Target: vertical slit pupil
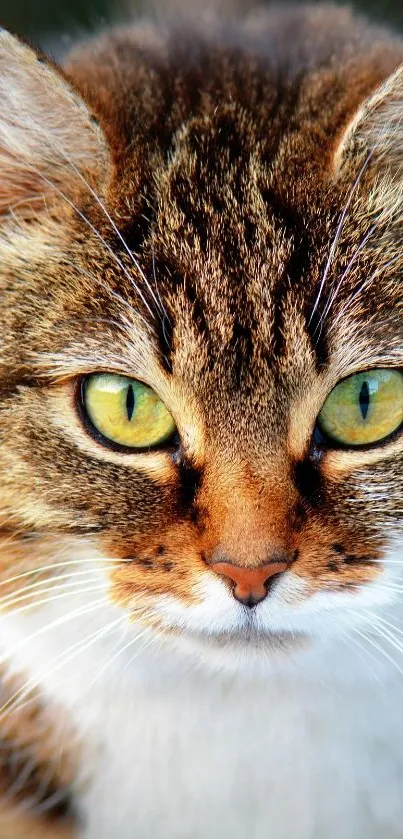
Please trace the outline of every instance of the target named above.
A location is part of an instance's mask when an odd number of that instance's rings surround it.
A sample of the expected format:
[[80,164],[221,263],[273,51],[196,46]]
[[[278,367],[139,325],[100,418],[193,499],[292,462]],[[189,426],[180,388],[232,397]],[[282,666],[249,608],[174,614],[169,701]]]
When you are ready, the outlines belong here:
[[365,380],[361,387],[359,398],[359,404],[363,419],[366,420],[368,414],[370,402],[370,393],[368,384]]
[[126,401],[126,405],[127,415],[130,422],[133,415],[135,404],[135,400],[133,386],[130,384],[127,391]]

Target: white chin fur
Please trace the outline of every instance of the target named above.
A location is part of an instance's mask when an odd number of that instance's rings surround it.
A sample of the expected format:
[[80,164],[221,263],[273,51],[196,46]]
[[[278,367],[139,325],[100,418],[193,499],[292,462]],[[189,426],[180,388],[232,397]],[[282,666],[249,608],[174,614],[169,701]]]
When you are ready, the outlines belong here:
[[343,591],[323,587],[322,591],[311,593],[309,583],[290,571],[277,580],[268,597],[251,610],[245,607],[233,598],[225,583],[211,575],[198,585],[195,591],[197,602],[189,606],[185,606],[173,597],[161,596],[155,608],[156,613],[165,626],[205,636],[277,635],[300,634],[313,636],[324,633],[332,635],[351,626],[366,622],[365,613],[371,609],[376,609],[393,601],[399,593],[393,589],[403,575],[403,557],[400,565],[398,552],[393,551],[385,562],[378,579],[374,582]]

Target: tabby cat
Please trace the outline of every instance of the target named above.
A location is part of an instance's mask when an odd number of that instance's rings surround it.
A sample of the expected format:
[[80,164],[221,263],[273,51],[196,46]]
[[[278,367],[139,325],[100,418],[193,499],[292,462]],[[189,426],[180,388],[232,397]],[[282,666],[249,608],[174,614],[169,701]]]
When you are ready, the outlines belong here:
[[354,17],[348,10],[326,5],[256,11],[231,22],[137,24],[112,30],[75,49],[61,68],[2,29],[0,36],[0,416],[1,546],[0,839],[337,839],[402,839],[403,835],[403,573],[403,41]]

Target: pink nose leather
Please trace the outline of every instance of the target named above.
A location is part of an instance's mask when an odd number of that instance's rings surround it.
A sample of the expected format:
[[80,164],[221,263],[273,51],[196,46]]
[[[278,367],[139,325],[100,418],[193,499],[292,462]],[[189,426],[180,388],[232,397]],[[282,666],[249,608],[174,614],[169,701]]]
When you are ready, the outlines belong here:
[[279,561],[265,564],[256,568],[248,568],[242,567],[226,562],[215,563],[210,566],[217,574],[226,577],[236,584],[233,592],[236,599],[248,605],[255,605],[266,597],[268,592],[268,583],[271,578],[287,569],[287,563]]

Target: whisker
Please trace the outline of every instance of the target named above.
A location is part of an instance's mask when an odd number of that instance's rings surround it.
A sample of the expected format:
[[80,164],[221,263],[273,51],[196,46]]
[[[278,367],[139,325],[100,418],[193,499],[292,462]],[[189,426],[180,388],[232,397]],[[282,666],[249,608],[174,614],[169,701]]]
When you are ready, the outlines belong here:
[[359,245],[355,250],[334,291],[327,303],[322,313],[317,326],[315,329],[315,334],[318,330],[320,331],[324,321],[328,314],[335,300],[340,289],[350,272],[359,255],[376,229],[376,225],[373,225],[361,241]]
[[[33,591],[40,589],[45,592],[56,589],[62,586],[53,584],[58,583],[75,585],[77,577],[81,582],[83,577],[85,582],[95,581],[99,583],[99,577],[94,573],[94,569],[87,569],[70,572],[68,575],[65,573],[50,576],[44,580],[37,580],[17,589],[17,592],[12,592],[0,598],[0,608],[5,605],[16,596],[27,596]],[[48,583],[50,587],[44,588]]]
[[[59,620],[53,622],[43,627],[35,633],[24,640],[27,643],[34,638],[60,623],[66,623],[74,617],[80,614],[85,614],[105,606],[105,600],[103,599],[93,604],[93,608],[90,606],[82,610],[72,612],[65,616],[63,621]],[[37,694],[31,696],[29,694],[27,699],[18,701],[14,707],[14,701],[17,699],[20,692],[25,692],[26,683],[6,701],[11,704],[10,713],[15,710],[19,712],[30,705],[37,702]],[[4,657],[4,663],[13,655],[13,652]],[[25,643],[21,643],[14,648],[17,650]],[[7,721],[6,716],[1,722],[3,726]],[[38,682],[32,689],[32,690],[40,684],[39,679]],[[14,724],[12,718],[10,718],[10,725]],[[70,646],[67,651],[71,650]],[[54,660],[58,661],[59,657]],[[30,686],[29,691],[32,691]]]
[[19,696],[23,696],[28,692],[36,688],[42,683],[51,675],[58,671],[63,666],[71,661],[105,635],[116,625],[121,622],[121,615],[119,618],[112,621],[102,628],[97,630],[93,633],[70,646],[60,655],[55,659],[55,666],[48,670],[38,678],[32,678],[26,681],[23,686],[16,691],[3,705],[0,709],[0,723],[5,714],[15,703]]
[[[158,635],[153,633],[146,643],[143,643],[140,648],[134,652],[134,653],[126,663],[119,673],[121,678],[128,668],[132,666],[133,663],[146,649],[157,641],[161,642],[161,638],[158,636],[163,636],[168,634],[169,630],[166,628],[158,627]],[[141,638],[142,636],[147,633],[142,633]],[[128,643],[127,647],[131,646]]]
[[403,592],[403,584],[401,583],[387,582],[382,582],[382,581],[378,583],[378,586],[381,591],[382,590],[390,592],[401,593]]
[[[351,306],[355,299],[365,290],[371,285],[378,274],[378,270],[377,270],[367,278],[366,278],[355,292],[348,299],[330,326],[330,330],[334,330],[337,325]],[[384,271],[401,258],[400,254],[397,254],[382,267]]]
[[148,630],[146,628],[138,635],[132,638],[124,645],[119,647],[117,651],[113,654],[98,672],[90,684],[89,689],[100,679],[105,672],[116,659],[125,652],[125,650],[142,637],[147,634]]
[[379,622],[384,623],[391,629],[403,635],[403,629],[398,628],[403,626],[403,621],[396,620],[394,615],[393,617],[395,622],[393,623],[377,613],[369,612],[365,609],[364,614],[365,614]]
[[[125,240],[111,216],[97,193],[88,182],[80,171],[62,149],[58,149],[75,173],[84,184],[101,209],[106,218],[135,266],[149,291],[158,309],[163,314],[165,313],[160,300],[158,300],[141,266],[128,246]],[[131,283],[149,310],[150,314],[154,317],[154,314],[146,302],[132,278]]]
[[7,652],[0,657],[0,666],[11,660],[15,654],[28,644],[37,638],[58,627],[72,620],[85,615],[98,609],[105,605],[105,599],[104,597],[97,600],[69,612],[46,624],[36,631],[27,635],[19,642],[11,648],[7,649]]
[[[340,637],[349,647],[350,643],[352,647],[358,654],[361,653],[360,657],[367,667],[369,668],[368,659],[373,662],[378,662],[379,659],[373,654],[372,650],[368,650],[364,645],[359,642],[357,638],[352,635],[348,634],[349,635],[344,634]],[[383,683],[378,674],[370,667],[370,672],[373,677],[379,684],[383,686]]]
[[376,626],[377,633],[395,649],[399,652],[403,654],[403,645],[394,635],[388,628],[379,624],[375,621],[372,626]]
[[[119,304],[122,305],[129,310],[131,314],[140,319],[149,331],[149,325],[145,318],[132,306],[130,302],[104,282],[102,279],[73,261],[63,257],[63,262],[69,265],[79,272],[83,276],[85,276],[93,282],[97,283],[102,288],[113,298],[116,299]],[[131,324],[125,322],[124,318],[121,315],[122,324],[117,324],[121,330],[122,329],[122,325],[129,329]]]
[[166,343],[168,344],[167,336],[165,330],[165,320],[170,324],[171,320],[165,307],[162,302],[161,298],[156,274],[155,257],[155,253],[154,242],[151,246],[152,264],[152,270],[154,283],[160,304],[161,309],[162,313],[162,325],[163,335]]
[[40,816],[52,809],[65,800],[67,789],[59,789],[50,796],[45,801],[41,801],[38,805],[38,798],[41,794],[41,790],[39,790],[37,795],[32,797],[28,803],[25,799],[24,804],[26,804],[26,809],[35,814],[35,816]]
[[[20,574],[12,576],[0,581],[0,587],[12,583],[29,576],[58,569],[85,564],[93,564],[99,566],[105,564],[119,564],[133,561],[129,559],[101,558],[82,558],[75,560],[70,560],[66,561],[62,560],[51,564],[35,567]],[[62,552],[59,553],[63,556]]]
[[7,790],[3,796],[3,800],[6,802],[14,800],[13,799],[24,786],[25,783],[35,768],[35,762],[32,758],[23,765],[21,770],[12,784]]
[[[139,288],[133,283],[133,279],[128,271],[113,249],[83,212],[68,198],[65,193],[57,187],[57,185],[48,178],[39,170],[34,167],[29,167],[32,171],[53,189],[74,211],[82,220],[94,234],[114,260],[124,275],[135,289],[152,318],[155,319],[155,315],[149,304]],[[150,326],[140,313],[137,313],[149,330]]]
[[403,560],[399,560],[379,559],[372,559],[371,562],[387,566],[388,565],[392,564],[403,565]]
[[[100,196],[63,148],[57,144],[53,138],[46,135],[47,143],[64,159],[66,163],[94,199],[135,267],[149,292],[158,310],[163,318],[168,317],[166,310],[162,303],[157,284],[155,283],[158,297],[155,293],[143,269],[125,240],[122,234]],[[147,300],[139,287],[113,249],[98,230],[78,207],[60,190],[58,186],[33,165],[28,168],[38,176],[58,194],[66,201],[96,236],[111,255],[130,283],[153,319],[155,319],[155,315]],[[44,133],[42,127],[37,125],[32,119],[32,128],[35,132]],[[153,258],[154,281],[155,279],[155,263]],[[149,328],[147,321],[143,318],[145,325]],[[46,204],[46,196],[44,198]]]
[[377,650],[403,675],[403,671],[401,667],[397,663],[393,657],[389,655],[385,649],[371,638],[356,627],[353,630],[357,633],[362,637],[364,641],[368,643]]
[[[102,584],[97,586],[94,586],[78,588],[74,591],[65,591],[52,597],[40,599],[33,602],[29,602],[17,609],[13,608],[15,602],[26,599],[26,596],[7,603],[7,610],[12,610],[14,615],[17,614],[23,613],[31,609],[38,608],[44,605],[46,605],[63,598],[72,596],[72,594],[93,593],[101,591],[105,591],[105,587]],[[53,590],[51,587],[49,591]]]
[[334,256],[341,236],[350,206],[356,191],[360,183],[362,177],[373,155],[372,149],[364,161],[352,186],[348,194],[347,199],[340,217],[336,231],[322,277],[319,288],[308,323],[310,325],[317,308],[329,273],[332,265]]

